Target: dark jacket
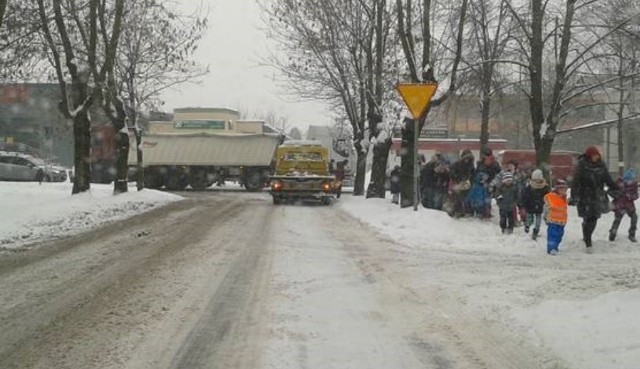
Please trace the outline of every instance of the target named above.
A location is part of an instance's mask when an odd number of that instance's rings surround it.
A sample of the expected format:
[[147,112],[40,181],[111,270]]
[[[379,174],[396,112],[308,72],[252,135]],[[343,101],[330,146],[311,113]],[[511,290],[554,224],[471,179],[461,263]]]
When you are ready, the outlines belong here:
[[473,156],[469,157],[465,157],[460,159],[453,164],[450,170],[450,175],[451,179],[454,183],[458,183],[462,182],[467,181],[473,182],[475,172],[474,161]]
[[514,209],[517,203],[517,188],[514,182],[509,185],[504,184],[498,189],[497,194],[497,201],[499,209],[503,211],[506,211]]
[[638,189],[638,185],[637,181],[626,182],[620,177],[616,182],[618,190],[618,196],[613,200],[614,205],[614,209],[617,214],[621,214],[635,210],[635,206],[634,202],[639,198]]
[[485,164],[484,160],[480,160],[476,167],[476,173],[485,173],[487,176],[487,184],[491,184],[492,182],[501,171],[500,165],[494,160],[490,165]]
[[531,184],[531,183],[527,185],[523,191],[522,195],[522,199],[523,205],[527,213],[532,214],[542,214],[544,209],[544,196],[551,191],[549,187],[544,181],[544,185],[540,187]]
[[394,168],[390,173],[390,191],[393,195],[394,194],[400,193],[400,169],[398,168]]
[[601,160],[594,163],[587,156],[583,155],[578,158],[578,164],[574,176],[571,191],[572,202],[577,203],[578,215],[583,218],[599,218],[601,214],[606,213],[609,205],[607,193],[603,187],[607,186],[609,191],[617,192],[617,186],[611,177],[605,163]]
[[447,190],[449,179],[449,170],[447,169],[437,170],[438,167],[444,168],[447,164],[442,160],[432,160],[422,167],[420,175],[420,185],[421,193],[425,194],[429,192],[442,192]]

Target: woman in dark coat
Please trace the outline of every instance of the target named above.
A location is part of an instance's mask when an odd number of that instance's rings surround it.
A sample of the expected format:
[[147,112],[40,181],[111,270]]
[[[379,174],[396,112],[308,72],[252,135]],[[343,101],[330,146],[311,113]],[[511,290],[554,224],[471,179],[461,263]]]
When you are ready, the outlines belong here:
[[460,159],[451,166],[450,175],[451,179],[450,194],[452,205],[452,211],[450,215],[457,217],[461,217],[471,212],[466,203],[466,199],[471,189],[474,178],[475,171],[474,158],[473,153],[467,149],[462,152]]
[[584,154],[580,156],[574,177],[571,192],[571,203],[577,205],[578,210],[578,214],[583,220],[582,226],[583,234],[583,238],[589,254],[592,250],[592,235],[597,225],[597,221],[602,214],[609,211],[609,204],[608,195],[604,188],[606,185],[610,193],[617,190],[616,184],[611,177],[606,165],[602,160],[599,150],[595,146],[591,146],[586,149]]

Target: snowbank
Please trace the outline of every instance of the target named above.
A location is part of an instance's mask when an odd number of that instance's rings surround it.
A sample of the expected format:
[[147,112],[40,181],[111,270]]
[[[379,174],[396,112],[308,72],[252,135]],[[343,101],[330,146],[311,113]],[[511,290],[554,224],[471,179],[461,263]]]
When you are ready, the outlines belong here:
[[[501,235],[497,217],[487,221],[472,219],[454,219],[442,212],[429,210],[420,206],[417,212],[391,204],[389,198],[368,200],[348,196],[342,199],[339,206],[343,210],[397,242],[397,254],[412,262],[406,266],[414,269],[432,283],[441,283],[465,298],[478,314],[489,320],[496,319],[509,326],[527,341],[531,340],[543,348],[552,352],[576,369],[615,368],[637,368],[640,361],[640,321],[638,314],[640,307],[640,244],[634,244],[627,240],[628,218],[623,219],[616,242],[608,242],[608,230],[613,220],[612,214],[603,215],[594,234],[594,255],[586,255],[581,233],[581,222],[575,207],[570,207],[566,234],[558,256],[546,255],[546,226],[542,225],[540,238],[534,242],[520,227],[510,236]],[[446,266],[446,270],[435,270],[439,262]]]
[[637,369],[640,356],[640,320],[637,315],[640,310],[640,291],[636,289],[631,291],[607,293],[592,299],[581,301],[562,301],[556,300],[546,301],[524,314],[523,319],[533,322],[534,332],[543,342],[576,368],[589,369],[615,368],[620,369]]
[[179,196],[152,190],[134,191],[113,197],[111,185],[92,184],[90,192],[71,196],[72,183],[30,183],[0,182],[0,197],[1,201],[0,212],[0,250],[16,248],[29,244],[53,239],[82,232],[106,223],[125,219],[163,205],[183,199]]

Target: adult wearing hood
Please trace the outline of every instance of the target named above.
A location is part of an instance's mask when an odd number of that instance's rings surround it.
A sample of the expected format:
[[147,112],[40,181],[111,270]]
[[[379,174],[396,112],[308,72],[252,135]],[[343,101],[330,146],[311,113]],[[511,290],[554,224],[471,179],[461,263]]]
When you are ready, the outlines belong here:
[[466,199],[471,189],[475,173],[474,156],[471,150],[466,149],[462,151],[459,161],[458,159],[451,167],[450,172],[451,183],[450,181],[450,198],[453,206],[450,215],[456,217],[462,217],[471,211],[466,203]]
[[609,211],[609,204],[608,195],[604,188],[606,186],[611,194],[617,192],[617,186],[611,177],[598,149],[594,146],[590,146],[585,150],[584,154],[579,157],[577,167],[574,175],[571,193],[571,199],[570,203],[577,205],[578,210],[578,214],[583,220],[582,226],[583,238],[588,253],[592,253],[592,236],[601,215]]
[[[481,158],[477,165],[476,169],[476,173],[481,173],[485,174],[485,185],[489,191],[490,195],[493,190],[491,187],[491,185],[494,180],[501,172],[501,167],[497,162],[490,148],[485,148],[481,154]],[[491,202],[489,201],[485,210],[485,217],[491,217]]]
[[440,153],[436,153],[428,163],[421,169],[420,186],[423,206],[427,208],[441,210],[443,205],[444,199],[449,181],[449,171],[448,164],[444,157]]

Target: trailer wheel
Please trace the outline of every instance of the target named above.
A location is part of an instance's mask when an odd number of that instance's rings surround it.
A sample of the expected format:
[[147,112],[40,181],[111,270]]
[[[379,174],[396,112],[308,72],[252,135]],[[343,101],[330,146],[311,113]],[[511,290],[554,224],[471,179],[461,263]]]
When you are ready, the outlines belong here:
[[207,172],[204,170],[197,170],[192,173],[191,173],[190,177],[189,182],[192,188],[195,190],[201,191],[206,189],[208,182]]
[[188,184],[186,179],[183,174],[178,172],[174,170],[168,173],[165,178],[165,185],[167,190],[174,191],[183,191]]
[[245,187],[246,190],[252,192],[256,192],[261,190],[263,186],[263,180],[262,171],[255,169],[249,169],[246,174]]

